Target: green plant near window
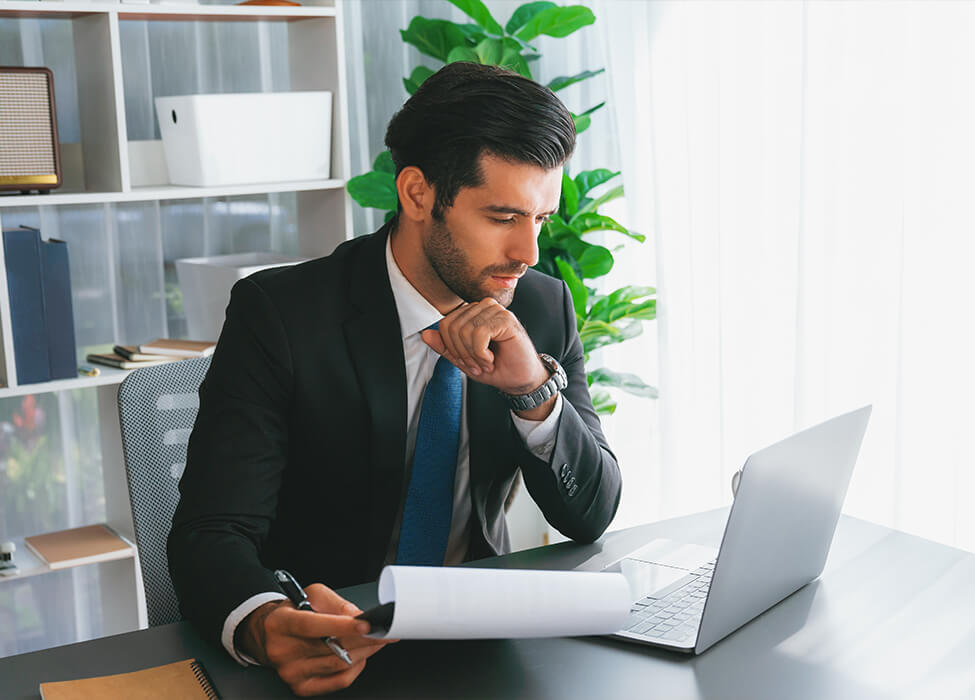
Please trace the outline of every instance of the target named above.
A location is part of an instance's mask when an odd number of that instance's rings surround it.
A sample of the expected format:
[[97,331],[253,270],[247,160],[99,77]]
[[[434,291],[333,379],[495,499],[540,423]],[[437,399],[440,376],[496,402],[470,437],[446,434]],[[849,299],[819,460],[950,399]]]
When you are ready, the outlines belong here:
[[[558,212],[542,228],[538,239],[540,258],[535,269],[565,281],[572,295],[580,335],[587,359],[593,350],[628,340],[642,333],[643,322],[656,319],[655,288],[630,285],[602,295],[585,282],[607,275],[615,263],[611,250],[586,238],[598,232],[613,232],[642,243],[646,238],[598,211],[601,206],[623,195],[623,186],[612,183],[621,173],[603,169],[578,172],[574,177],[564,174]],[[531,2],[517,8],[503,28],[480,0],[448,0],[473,20],[474,24],[459,24],[444,20],[415,16],[400,37],[424,54],[444,63],[463,61],[502,66],[533,79],[529,65],[541,57],[532,41],[543,35],[562,38],[596,21],[591,9],[583,6],[559,6],[552,2]],[[397,208],[394,165],[388,150],[376,157],[372,171],[350,179],[347,189],[351,197],[362,206],[386,211],[386,221],[393,216]],[[588,380],[596,412],[606,414],[615,412],[616,404],[606,387],[615,387],[639,396],[655,398],[658,391],[634,374],[617,372],[604,367],[589,371]],[[547,86],[556,92],[602,73],[603,68],[554,79]],[[402,82],[411,96],[434,71],[421,64]],[[593,114],[606,104],[601,103],[573,116],[579,135],[590,127]]]

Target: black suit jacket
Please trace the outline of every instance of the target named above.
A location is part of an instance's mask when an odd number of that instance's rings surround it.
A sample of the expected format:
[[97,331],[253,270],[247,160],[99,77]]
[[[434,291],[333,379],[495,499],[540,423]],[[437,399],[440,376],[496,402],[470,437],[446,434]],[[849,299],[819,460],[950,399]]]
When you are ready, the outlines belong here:
[[[256,593],[278,590],[270,570],[287,567],[303,585],[318,581],[335,588],[378,578],[408,483],[406,460],[406,376],[400,328],[385,263],[385,247],[389,226],[377,232],[342,244],[332,255],[296,266],[260,272],[235,284],[210,370],[200,389],[200,405],[180,486],[181,496],[168,543],[170,572],[184,614],[208,637],[218,641],[225,618],[234,608]],[[548,521],[568,538],[589,543],[602,534],[616,512],[621,489],[619,468],[607,445],[591,403],[570,294],[562,282],[530,270],[519,282],[510,310],[519,318],[539,351],[555,356],[569,374],[556,443],[550,464],[533,457],[514,428],[506,400],[490,387],[468,380],[472,521],[470,559],[503,553],[510,549],[503,508],[520,467],[526,486]]]

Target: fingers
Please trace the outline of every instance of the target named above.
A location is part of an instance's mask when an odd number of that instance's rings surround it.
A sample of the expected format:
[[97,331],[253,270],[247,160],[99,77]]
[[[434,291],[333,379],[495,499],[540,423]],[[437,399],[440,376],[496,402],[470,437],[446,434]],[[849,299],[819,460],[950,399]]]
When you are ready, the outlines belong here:
[[363,636],[369,632],[370,627],[368,622],[357,620],[349,616],[305,611],[291,608],[282,607],[273,614],[269,616],[266,623],[268,634],[279,634],[313,640],[328,636],[341,637]]
[[331,589],[320,583],[314,583],[305,588],[307,598],[316,612],[355,616],[364,612],[354,604],[343,598]]
[[442,319],[439,326],[440,348],[435,343],[427,342],[431,347],[446,357],[460,369],[472,377],[477,377],[483,372],[491,372],[494,368],[495,356],[490,347],[492,341],[503,337],[508,331],[509,312],[493,299],[485,299],[480,302],[465,305]]

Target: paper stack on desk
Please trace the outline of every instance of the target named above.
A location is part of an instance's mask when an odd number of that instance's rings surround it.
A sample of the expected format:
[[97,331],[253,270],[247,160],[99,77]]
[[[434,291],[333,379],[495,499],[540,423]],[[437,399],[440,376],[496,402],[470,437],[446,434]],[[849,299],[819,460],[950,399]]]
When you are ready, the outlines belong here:
[[388,566],[381,573],[378,593],[381,604],[394,603],[392,619],[387,632],[376,630],[368,636],[379,638],[406,639],[451,639],[526,638],[609,634],[622,628],[631,608],[629,585],[621,574],[609,573],[492,569]]

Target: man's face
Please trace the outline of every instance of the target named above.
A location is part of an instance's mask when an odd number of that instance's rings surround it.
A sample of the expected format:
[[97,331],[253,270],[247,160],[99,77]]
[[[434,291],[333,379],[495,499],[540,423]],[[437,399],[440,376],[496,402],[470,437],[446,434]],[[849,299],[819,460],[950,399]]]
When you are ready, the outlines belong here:
[[430,265],[447,287],[461,299],[472,303],[490,296],[506,307],[511,303],[518,279],[538,261],[537,235],[546,218],[557,210],[561,190],[562,168],[546,170],[534,165],[514,163],[489,155],[481,157],[483,183],[477,187],[461,189],[441,221],[434,220],[424,235],[423,248]]

